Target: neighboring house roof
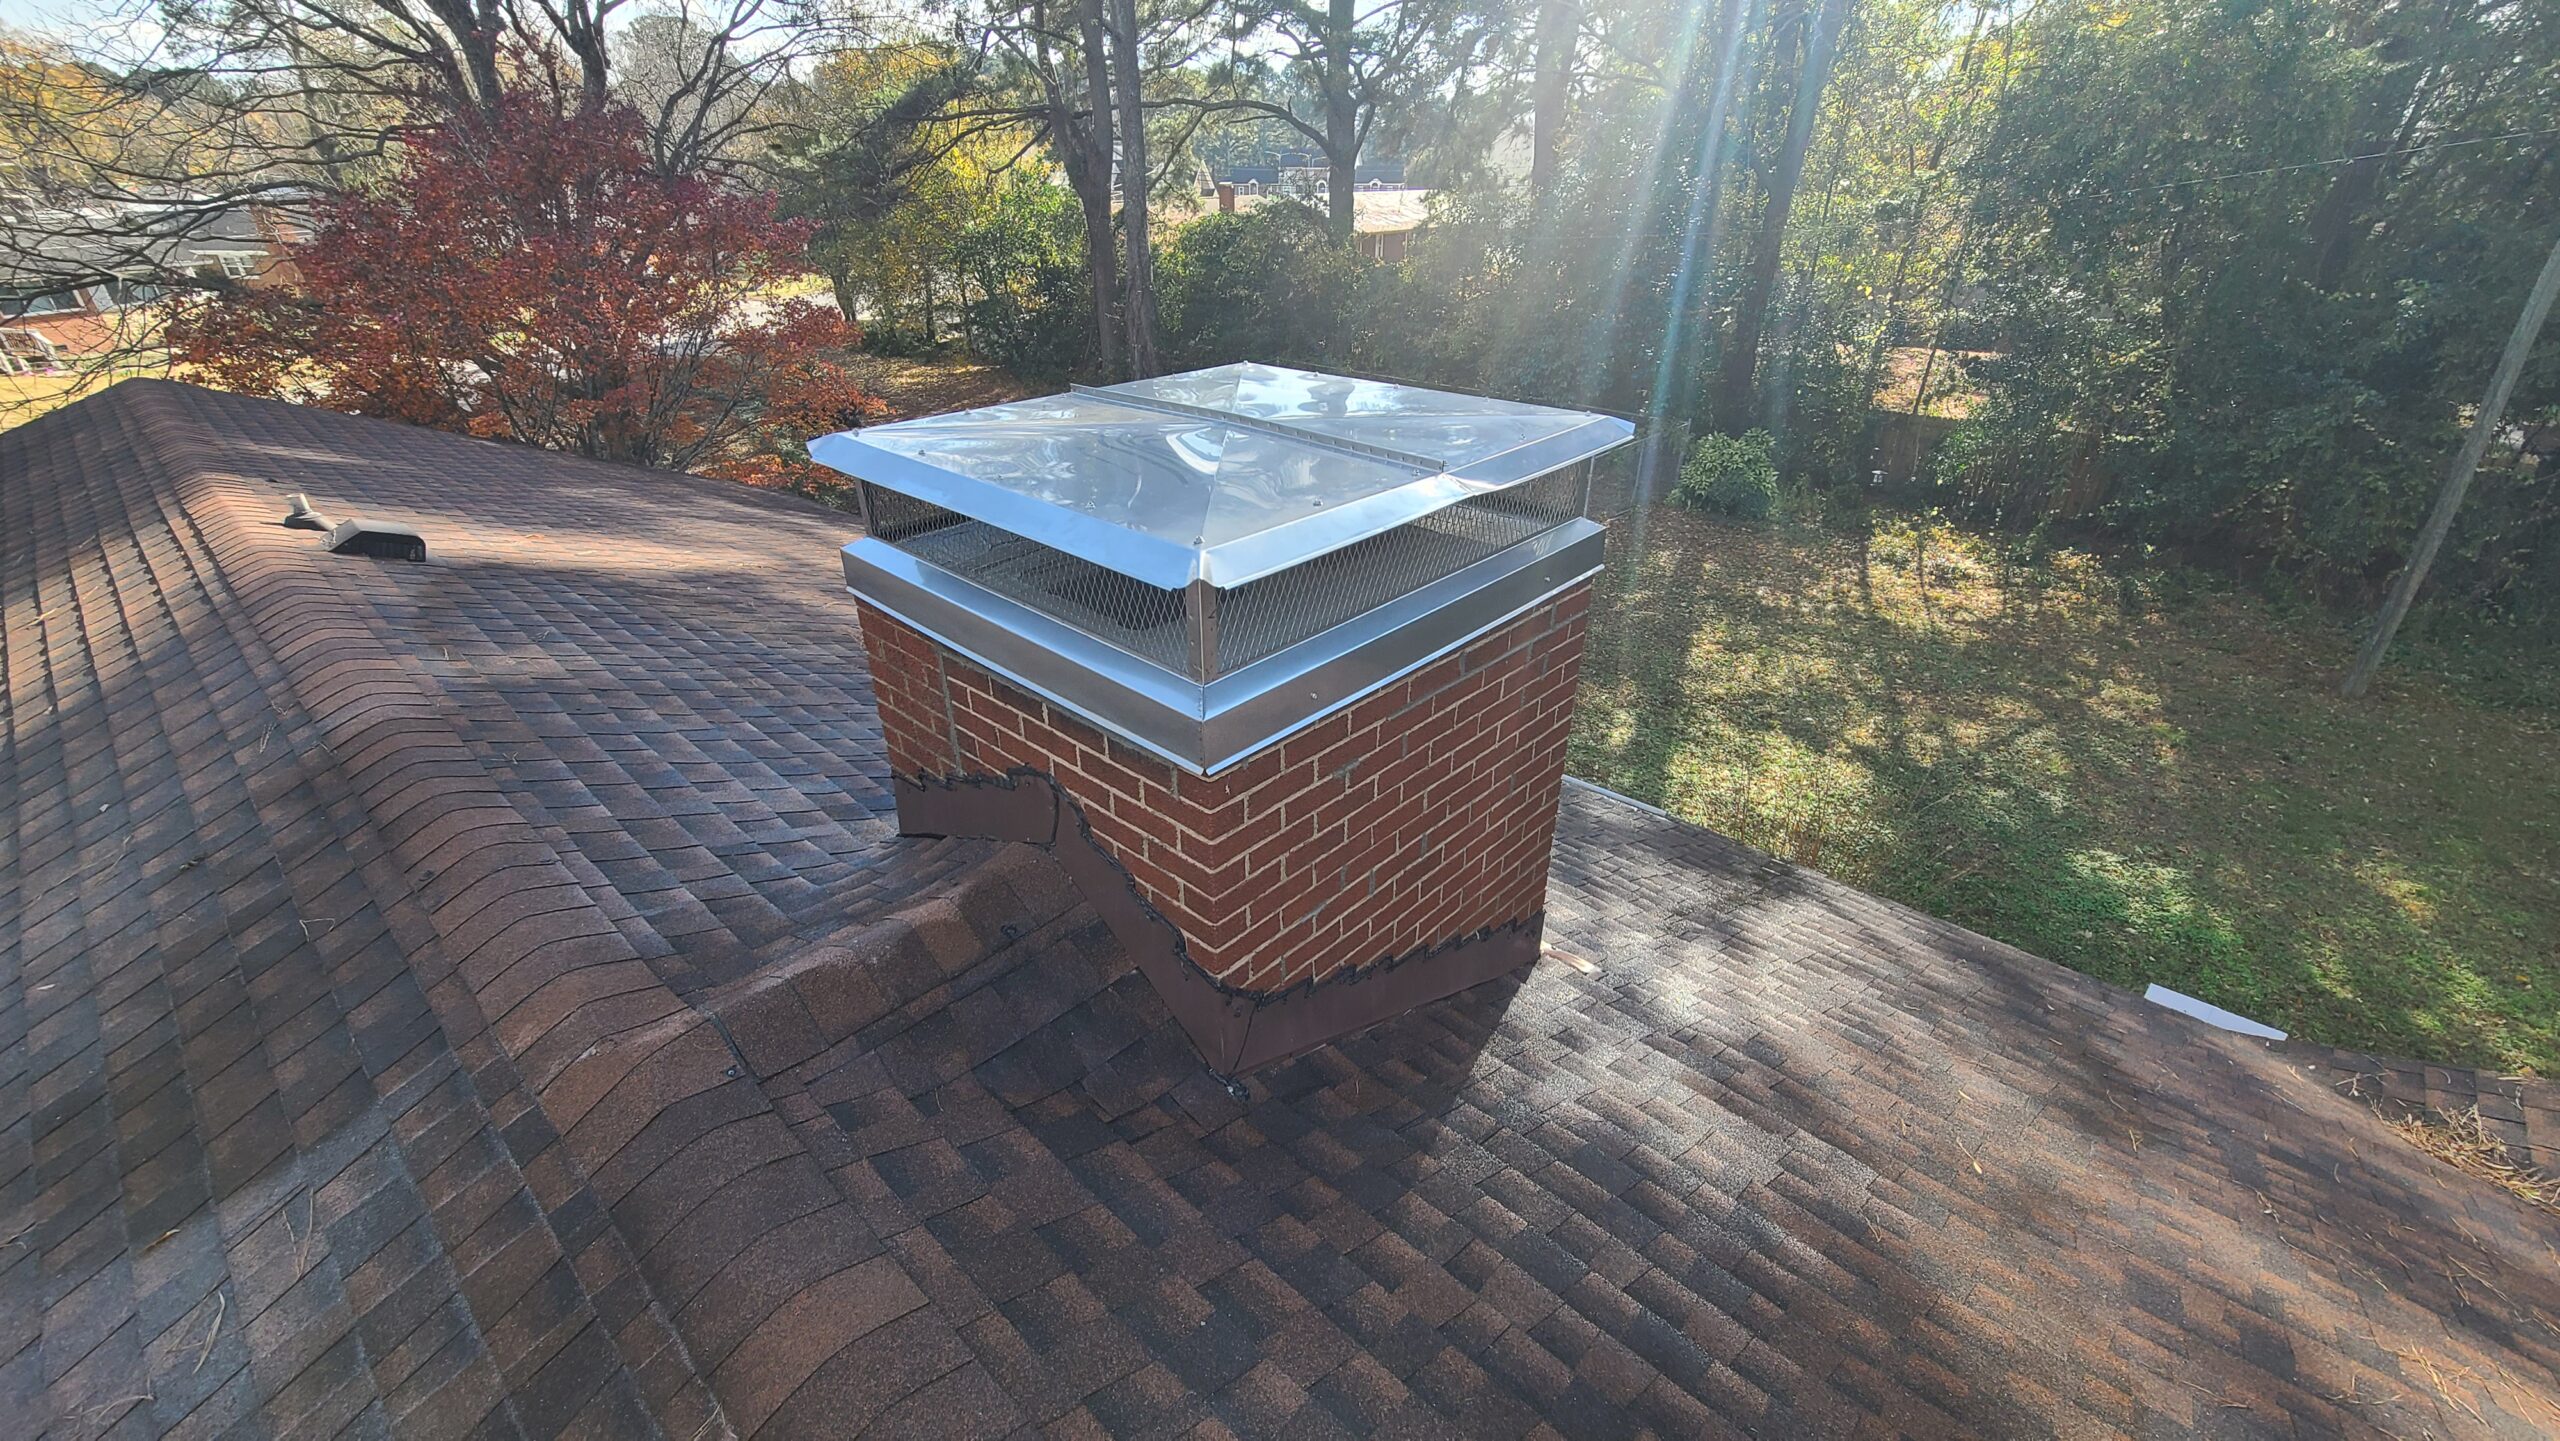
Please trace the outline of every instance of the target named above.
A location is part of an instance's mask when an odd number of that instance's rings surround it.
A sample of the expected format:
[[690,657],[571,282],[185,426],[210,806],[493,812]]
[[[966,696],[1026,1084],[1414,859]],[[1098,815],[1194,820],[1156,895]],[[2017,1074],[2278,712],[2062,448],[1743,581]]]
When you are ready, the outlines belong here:
[[[248,205],[231,205],[200,212],[179,201],[164,205],[132,204],[76,210],[41,210],[0,216],[0,284],[42,284],[73,277],[84,281],[102,274],[186,272],[225,254],[262,254],[275,249],[276,238]],[[280,212],[273,223],[289,225]]]
[[[851,522],[789,498],[153,382],[132,382],[0,436],[8,726],[0,798],[0,1434],[1009,1435],[2548,1435],[2560,1420],[2560,1221],[2419,1154],[2333,1084],[2345,1057],[2245,1040],[1595,791],[1568,787],[1550,898],[1548,961],[1224,1090],[1051,861],[1020,848],[896,839],[867,671],[833,557]],[[424,531],[429,564],[352,560],[278,524],[285,492]],[[2543,1129],[2560,1106],[2545,1087],[2491,1087]]]

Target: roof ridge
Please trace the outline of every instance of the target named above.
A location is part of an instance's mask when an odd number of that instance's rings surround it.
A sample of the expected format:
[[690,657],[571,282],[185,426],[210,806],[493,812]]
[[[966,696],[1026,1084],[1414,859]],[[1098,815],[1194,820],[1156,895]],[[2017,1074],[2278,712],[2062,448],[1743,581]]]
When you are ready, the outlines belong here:
[[[25,444],[40,443],[58,430],[79,429],[99,422],[103,415],[123,412],[149,394],[169,387],[186,388],[183,384],[157,377],[129,376],[13,425],[0,427]],[[16,477],[0,476],[0,484]]]
[[[309,763],[334,768],[413,887],[409,895],[450,952],[458,979],[636,1258],[640,1279],[738,1434],[753,1435],[782,1402],[753,1364],[723,1365],[729,1358],[808,1348],[790,1304],[810,1289],[854,1282],[921,1297],[910,1276],[883,1277],[871,1225],[820,1168],[715,1014],[688,1003],[659,977],[556,848],[473,758],[446,708],[451,699],[387,646],[357,589],[362,570],[313,564],[320,553],[270,522],[240,448],[199,414],[208,391],[163,382],[129,396],[159,473],[237,601],[222,623],[270,657],[318,734]],[[751,1174],[771,1185],[778,1167],[799,1169],[798,1185],[830,1193],[828,1226],[870,1242],[846,1251],[671,1222]],[[821,1364],[862,1340],[847,1335],[814,1359]]]
[[[526,1108],[513,1068],[497,1063],[441,1073],[459,1084],[422,1086],[487,1028],[465,1000],[455,1000],[433,943],[412,954],[411,985],[367,988],[351,976],[396,922],[350,817],[336,775],[308,769],[310,726],[254,632],[231,621],[228,582],[182,498],[185,447],[206,439],[148,388],[86,411],[84,424],[0,438],[7,462],[51,483],[12,491],[7,522],[12,599],[45,594],[44,612],[10,616],[11,701],[42,696],[0,746],[0,900],[33,903],[71,946],[26,957],[43,990],[87,986],[98,1002],[81,1024],[112,1047],[131,1032],[134,997],[182,1054],[168,1087],[177,1107],[258,1086],[296,1118],[293,1141],[250,1142],[229,1165],[208,1155],[192,1196],[136,1181],[156,1142],[124,1153],[128,1249],[177,1222],[135,1256],[137,1277],[151,1274],[143,1254],[213,1225],[208,1200],[225,1218],[286,1213],[302,1189],[304,1242],[332,1230],[342,1196],[359,1195],[373,1213],[412,1214],[432,1192],[436,1153],[405,1146],[431,1107],[441,1134],[468,1134],[457,1170],[479,1170],[510,1214],[493,1232],[530,1265],[570,1261],[582,1284],[549,1292],[550,1314],[583,1326],[614,1314],[608,1282],[635,1269],[619,1232],[577,1228],[575,1168],[536,1164],[541,1138],[515,1129],[501,1142],[494,1119]],[[275,1364],[263,1385],[283,1395],[318,1342],[283,1354],[203,1342],[219,1365],[182,1383],[140,1357],[114,1391],[133,1392],[163,1427],[225,1417],[242,1363]],[[709,1406],[710,1389],[679,1358],[662,1321],[590,1361],[588,1377],[686,1430]],[[482,1340],[520,1298],[524,1268],[475,1269],[462,1236],[444,1232],[398,1250],[403,1263],[453,1283],[455,1312],[482,1330],[460,1347],[483,1368],[511,1361]],[[253,925],[272,942],[210,957],[170,945],[170,919],[188,914],[220,897],[215,929],[241,938]],[[99,945],[136,902],[170,866],[203,869],[192,899],[143,899],[145,941]],[[75,796],[85,836],[37,846],[57,859],[42,903],[25,895],[19,841],[63,832],[60,818]],[[203,1051],[226,996],[263,1032],[291,1028],[294,1045]],[[113,754],[186,759],[110,780],[63,757],[94,744],[109,729]],[[316,1294],[359,1309],[372,1295],[348,1277],[381,1251],[340,1233],[337,1280]],[[180,1318],[142,1299],[148,1285],[123,1293],[144,1342],[175,1339]],[[323,1415],[393,1394],[394,1372],[361,1368]],[[234,1271],[230,1315],[253,1325],[262,1292]],[[28,911],[0,907],[0,954],[17,956]],[[343,1308],[326,1317],[303,1309],[294,1323],[326,1337],[358,1324]],[[351,1148],[385,1142],[400,1160],[361,1162]],[[354,1039],[400,1029],[405,1055]],[[166,993],[183,974],[193,1019]],[[215,814],[255,817],[247,832],[211,821]],[[332,844],[278,843],[304,829]],[[0,985],[0,1007],[24,1002],[13,985]],[[23,1289],[0,1298],[1,1311],[31,1299]],[[84,666],[91,657],[125,657],[123,666]],[[239,846],[259,857],[244,879]],[[638,1402],[644,1375],[662,1383]]]
[[[1137,396],[1115,390],[1071,383],[1069,391],[1138,410],[1177,416],[1251,434],[1265,434],[1295,443],[1406,466],[1428,474],[1444,473],[1449,467],[1440,459],[1329,434],[1267,417],[1249,416],[1207,405],[1152,396]],[[1222,470],[1225,459],[1223,441],[1218,465]]]
[[1023,945],[1086,904],[1050,856],[1028,844],[1002,847],[985,863],[902,900],[894,908],[798,946],[746,977],[710,991],[699,1003],[719,1016],[728,1033],[761,1076],[781,1075],[860,1035],[1003,957],[1028,954]]
[[273,407],[287,412],[314,411],[348,425],[407,433],[423,431],[449,443],[539,452],[546,464],[576,469],[591,469],[652,484],[693,489],[711,498],[842,521],[851,533],[858,523],[853,515],[839,507],[792,491],[764,487],[640,463],[545,450],[529,444],[443,431],[390,419],[270,397],[242,394],[165,376],[129,376],[5,430],[26,430],[30,439],[42,438],[45,427],[77,427],[93,423],[101,413],[139,409],[199,427],[202,442],[220,449],[227,444],[201,413],[201,407],[216,400],[227,406]]

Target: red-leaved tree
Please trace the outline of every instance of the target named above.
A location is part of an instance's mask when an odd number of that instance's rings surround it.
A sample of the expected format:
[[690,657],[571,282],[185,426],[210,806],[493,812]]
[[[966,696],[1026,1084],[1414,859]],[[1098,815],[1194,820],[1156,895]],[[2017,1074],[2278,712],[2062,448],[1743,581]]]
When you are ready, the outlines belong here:
[[453,117],[415,134],[392,183],[320,203],[314,237],[297,251],[301,290],[240,290],[182,302],[169,322],[169,343],[185,372],[218,387],[612,459],[713,471],[762,484],[810,488],[815,474],[800,444],[811,434],[869,421],[884,413],[835,359],[859,336],[835,310],[775,293],[796,268],[806,231],[777,217],[769,198],[652,171],[639,118],[624,108],[570,110],[534,94],[509,95],[493,113]]

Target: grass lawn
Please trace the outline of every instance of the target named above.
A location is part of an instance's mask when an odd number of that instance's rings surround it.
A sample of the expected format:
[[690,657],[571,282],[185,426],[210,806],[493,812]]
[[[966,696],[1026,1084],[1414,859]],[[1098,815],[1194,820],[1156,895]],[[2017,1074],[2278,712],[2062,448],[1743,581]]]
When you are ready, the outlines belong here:
[[27,422],[63,405],[104,388],[107,381],[64,372],[22,376],[0,375],[0,430]]
[[1621,520],[1593,629],[1571,759],[1574,772],[1721,831],[2125,987],[2157,981],[2309,1038],[2389,1055],[2552,1076],[2560,1058],[2560,646],[2417,640],[2397,655],[2373,697],[2346,703],[2333,692],[2354,640],[2341,624],[2170,572],[2129,572],[2071,552],[2030,559],[1944,526],[1878,516],[1865,535],[1792,525],[1742,526],[1661,507],[1645,519],[1640,554]]

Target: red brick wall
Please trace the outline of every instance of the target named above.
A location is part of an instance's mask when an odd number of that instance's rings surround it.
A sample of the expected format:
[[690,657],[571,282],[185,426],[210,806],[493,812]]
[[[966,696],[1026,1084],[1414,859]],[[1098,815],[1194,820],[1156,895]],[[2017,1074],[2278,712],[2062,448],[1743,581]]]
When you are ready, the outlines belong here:
[[1211,778],[1187,774],[998,679],[866,604],[859,611],[892,765],[910,779],[957,779],[1029,767],[1052,776],[1081,807],[1097,842],[1131,873],[1141,893],[1181,931],[1192,959],[1218,980],[1261,993],[1420,950],[1540,913],[1590,595],[1583,584],[1452,655]]

